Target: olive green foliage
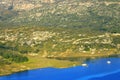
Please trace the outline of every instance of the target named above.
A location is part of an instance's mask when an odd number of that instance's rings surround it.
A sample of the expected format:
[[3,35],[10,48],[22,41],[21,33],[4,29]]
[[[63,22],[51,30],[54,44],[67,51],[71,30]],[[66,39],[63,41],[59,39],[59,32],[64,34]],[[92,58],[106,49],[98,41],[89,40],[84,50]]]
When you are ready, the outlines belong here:
[[4,58],[14,62],[24,62],[28,61],[28,58],[22,55],[16,51],[15,51],[13,47],[6,46],[2,44],[0,44],[0,56],[2,56]]
[[7,50],[2,50],[4,49],[0,50],[0,56],[1,56],[6,59],[9,59],[10,61],[17,62],[24,62],[28,61],[28,58],[24,56],[22,56],[22,55],[15,52],[14,52]]
[[7,64],[8,65],[12,63],[10,61],[5,59],[0,56],[0,66],[5,65]]
[[115,38],[114,36],[113,43],[116,44],[120,43],[120,37],[119,36],[116,36]]

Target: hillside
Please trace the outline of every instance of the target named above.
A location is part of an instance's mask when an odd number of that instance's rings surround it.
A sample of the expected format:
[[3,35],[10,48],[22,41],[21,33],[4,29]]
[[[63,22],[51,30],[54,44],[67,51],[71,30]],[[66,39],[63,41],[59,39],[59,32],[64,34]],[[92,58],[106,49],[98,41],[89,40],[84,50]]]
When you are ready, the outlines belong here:
[[[6,58],[16,62],[16,59],[14,61],[15,56],[14,58],[14,54],[17,55],[18,53],[18,56],[23,54],[34,55],[41,55],[41,57],[54,57],[52,58],[59,57],[78,57],[82,55],[80,54],[93,54],[94,57],[94,54],[107,54],[116,53],[119,51],[120,45],[120,33],[113,33],[99,32],[93,33],[95,32],[90,30],[88,31],[87,29],[87,32],[83,29],[74,28],[74,31],[73,28],[65,28],[47,27],[20,27],[18,28],[9,28],[0,30],[0,45],[1,53],[0,55]],[[22,62],[21,59],[18,58],[17,61],[18,62]],[[7,51],[6,52],[6,56],[5,53],[3,55],[3,51]],[[10,54],[13,54],[13,56],[8,56]],[[24,63],[24,59],[22,59],[23,60]],[[9,54],[8,53],[9,50]],[[20,57],[22,58],[22,56]],[[12,57],[13,59],[11,59]],[[35,54],[32,54],[33,53]],[[26,59],[25,60],[26,62]]]
[[[3,28],[0,31],[0,73],[1,71],[0,75],[7,74],[11,74],[9,73],[14,72],[21,71],[31,69],[43,67],[65,67],[74,66],[82,63],[87,60],[92,59],[103,57],[113,57],[119,55],[120,49],[120,33],[116,33],[96,32],[90,30],[89,32],[88,29],[86,34],[86,31],[83,29],[74,28],[47,27],[16,27],[13,28]],[[55,65],[59,63],[61,65]]]
[[[1,22],[1,26],[9,26],[7,25],[16,26],[32,26],[47,26],[66,27],[77,27],[82,28],[86,27],[91,28],[94,30],[99,30],[113,32],[119,32],[120,30],[119,28],[120,24],[120,4],[119,0],[118,1],[110,0],[100,0],[96,1],[90,0],[68,0],[21,0],[17,1],[13,0],[6,1],[8,0],[5,0],[1,1],[2,6],[0,10],[1,10],[0,17]],[[7,24],[4,24],[5,23]]]
[[[114,57],[120,55],[120,1],[118,0],[1,0],[0,3],[0,75],[8,74],[12,72],[16,72],[31,69],[43,67],[66,67],[78,65],[82,63],[87,60],[92,59],[103,57]],[[59,63],[60,65],[57,64]]]

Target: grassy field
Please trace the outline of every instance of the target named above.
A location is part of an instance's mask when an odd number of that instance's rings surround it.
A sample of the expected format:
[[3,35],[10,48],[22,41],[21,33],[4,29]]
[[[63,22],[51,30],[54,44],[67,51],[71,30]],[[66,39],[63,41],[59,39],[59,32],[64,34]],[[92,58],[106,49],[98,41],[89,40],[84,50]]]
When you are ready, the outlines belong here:
[[36,56],[28,56],[29,60],[28,62],[20,63],[14,63],[10,65],[6,65],[0,66],[0,76],[5,75],[11,74],[11,73],[23,71],[28,70],[40,68],[50,67],[63,68],[73,66],[79,65],[81,63],[79,62],[73,62],[65,60],[58,60],[54,59],[42,58],[42,57],[38,55]]
[[80,58],[84,58],[88,59],[86,58],[92,59],[94,58],[95,59],[97,58],[108,57],[116,55],[118,53],[113,53],[116,51],[112,50],[108,50],[110,51],[106,51],[99,53],[96,52],[95,54],[91,54],[90,52],[86,53],[81,53],[78,55],[79,54],[73,55],[71,55],[67,57],[61,57],[61,59],[49,58],[45,58],[40,56],[42,55],[29,56],[31,55],[26,55],[29,59],[29,61],[28,62],[20,63],[13,63],[10,65],[6,65],[0,66],[0,76],[7,75],[13,73],[22,71],[35,69],[40,68],[52,67],[59,68],[63,68],[76,66],[81,64],[84,63],[85,59],[78,61],[74,61],[76,60],[72,61],[68,60],[71,58],[77,59]]

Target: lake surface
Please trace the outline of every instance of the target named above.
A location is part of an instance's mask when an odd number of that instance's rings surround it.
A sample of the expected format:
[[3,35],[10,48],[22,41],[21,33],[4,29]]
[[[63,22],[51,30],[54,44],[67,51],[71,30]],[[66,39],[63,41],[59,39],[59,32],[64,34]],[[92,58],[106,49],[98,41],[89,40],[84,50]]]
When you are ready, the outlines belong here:
[[[60,69],[56,68],[45,68],[32,70],[21,72],[16,73],[6,76],[4,76],[0,77],[0,80],[120,80],[120,58],[105,58],[101,59],[94,60],[87,62],[88,66],[87,67],[79,66],[67,68]],[[112,62],[109,64],[106,62],[108,61]]]

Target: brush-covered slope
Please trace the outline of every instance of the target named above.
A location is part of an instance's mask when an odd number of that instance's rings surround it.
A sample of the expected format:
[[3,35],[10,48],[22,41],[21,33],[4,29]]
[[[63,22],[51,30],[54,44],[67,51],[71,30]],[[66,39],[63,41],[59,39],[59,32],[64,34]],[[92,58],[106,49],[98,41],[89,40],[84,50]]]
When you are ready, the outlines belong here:
[[107,31],[112,32],[118,32],[120,31],[119,26],[120,28],[120,4],[119,0],[95,0],[97,1],[91,0],[18,0],[2,0],[0,4],[1,4],[0,15],[0,20],[1,24],[0,26],[22,26],[47,26],[66,27],[74,27],[85,28],[87,27],[92,29],[95,30]]

